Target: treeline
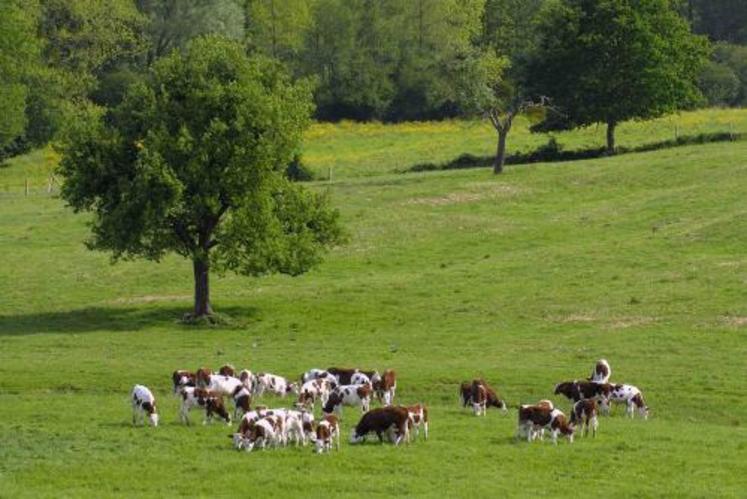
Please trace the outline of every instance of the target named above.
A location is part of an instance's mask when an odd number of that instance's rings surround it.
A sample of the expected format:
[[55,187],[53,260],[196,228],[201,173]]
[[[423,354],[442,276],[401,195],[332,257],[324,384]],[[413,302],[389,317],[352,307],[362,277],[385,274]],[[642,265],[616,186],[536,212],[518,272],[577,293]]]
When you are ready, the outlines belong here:
[[[216,33],[240,42],[248,53],[263,54],[281,62],[293,77],[313,79],[317,120],[357,119],[390,121],[436,119],[474,114],[476,85],[484,80],[486,53],[502,60],[502,75],[519,72],[536,42],[556,0],[0,0],[0,104],[6,115],[0,122],[0,155],[7,155],[47,142],[65,123],[65,109],[86,100],[110,107],[119,103],[128,85],[144,77],[153,62],[201,34]],[[656,0],[676,10],[698,32],[717,42],[710,62],[700,76],[699,85],[709,104],[744,105],[747,101],[747,48],[741,45],[747,41],[747,2],[736,0]],[[624,0],[631,4],[645,4],[648,0]]]

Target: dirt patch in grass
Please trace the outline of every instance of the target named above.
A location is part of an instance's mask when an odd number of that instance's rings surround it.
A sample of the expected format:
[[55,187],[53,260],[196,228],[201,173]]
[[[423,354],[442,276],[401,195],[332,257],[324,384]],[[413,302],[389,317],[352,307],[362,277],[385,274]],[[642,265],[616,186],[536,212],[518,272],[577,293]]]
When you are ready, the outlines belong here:
[[190,300],[194,297],[191,295],[143,295],[145,296],[127,297],[121,297],[110,301],[107,303],[122,304],[134,304],[145,303],[162,302],[179,301]]
[[738,327],[742,327],[747,326],[747,316],[723,316],[722,321],[731,326]]
[[558,316],[550,316],[549,319],[554,322],[565,323],[585,323],[597,321],[597,317],[590,314],[580,313],[573,313],[573,314]]
[[623,317],[614,319],[608,326],[611,329],[626,329],[632,327],[644,326],[655,323],[657,319],[653,317],[641,316],[634,316],[630,317]]

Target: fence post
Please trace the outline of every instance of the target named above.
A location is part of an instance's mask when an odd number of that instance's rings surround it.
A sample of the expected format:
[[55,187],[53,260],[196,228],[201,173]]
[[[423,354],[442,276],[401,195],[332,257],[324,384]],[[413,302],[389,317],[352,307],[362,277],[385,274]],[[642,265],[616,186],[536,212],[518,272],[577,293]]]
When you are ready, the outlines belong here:
[[25,180],[25,196],[28,196],[29,194],[29,182],[27,177]]
[[677,124],[675,124],[674,129],[674,136],[676,142],[678,139],[678,128]]
[[328,167],[328,181],[331,182],[332,180],[332,168],[330,167]]

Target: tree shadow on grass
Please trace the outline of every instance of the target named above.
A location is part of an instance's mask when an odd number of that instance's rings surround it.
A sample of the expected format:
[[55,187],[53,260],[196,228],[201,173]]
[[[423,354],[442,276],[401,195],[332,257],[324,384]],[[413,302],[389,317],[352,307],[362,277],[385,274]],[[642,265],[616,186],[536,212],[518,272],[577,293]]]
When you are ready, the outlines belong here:
[[46,312],[12,315],[0,315],[0,337],[9,336],[18,336],[49,333],[63,333],[74,334],[104,331],[113,331],[118,332],[135,331],[158,326],[164,327],[180,328],[186,331],[208,329],[240,329],[256,319],[260,310],[253,307],[220,307],[219,311],[222,315],[230,317],[231,321],[225,325],[209,326],[194,326],[184,324],[181,319],[185,313],[189,311],[187,307],[170,307],[90,307],[68,311]]

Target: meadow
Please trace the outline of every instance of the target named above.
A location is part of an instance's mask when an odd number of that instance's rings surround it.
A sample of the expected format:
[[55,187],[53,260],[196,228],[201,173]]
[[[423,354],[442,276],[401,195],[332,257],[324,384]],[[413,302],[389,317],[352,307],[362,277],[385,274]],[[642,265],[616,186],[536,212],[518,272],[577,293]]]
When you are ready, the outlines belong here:
[[[336,161],[333,181],[308,185],[330,191],[351,239],[329,253],[323,265],[300,278],[213,276],[213,306],[235,319],[231,326],[195,329],[178,321],[191,304],[191,265],[183,260],[110,262],[107,255],[85,250],[86,216],[72,214],[55,195],[10,191],[0,196],[0,296],[0,497],[326,496],[637,496],[738,497],[747,487],[747,406],[743,384],[747,370],[747,255],[747,142],[707,144],[587,161],[511,167],[497,178],[486,169],[406,174],[390,172],[420,160],[427,149],[437,161],[484,145],[473,128],[486,124],[444,123],[442,134],[404,133],[378,125],[318,125],[309,132],[305,158],[319,170]],[[430,439],[399,448],[373,442],[353,447],[345,441],[359,414],[354,409],[344,412],[342,451],[316,457],[308,447],[247,454],[232,450],[226,425],[184,427],[177,422],[177,401],[170,393],[170,372],[177,369],[225,364],[295,377],[308,368],[339,365],[398,370],[397,403],[426,402],[432,418]],[[565,411],[569,403],[551,394],[556,382],[587,376],[595,359],[608,358],[615,380],[640,386],[652,411],[648,421],[624,419],[621,409],[601,420],[598,438],[579,438],[573,445],[515,442],[516,405],[550,397]],[[458,383],[482,375],[510,402],[509,414],[491,410],[481,419],[458,406]],[[159,401],[162,423],[158,428],[132,428],[128,396],[133,383],[150,385]],[[33,175],[43,179],[54,157],[42,150],[0,169],[0,184]],[[747,111],[734,111],[742,120],[747,128]],[[312,135],[327,126],[329,137]],[[272,406],[289,402],[264,398]]]

